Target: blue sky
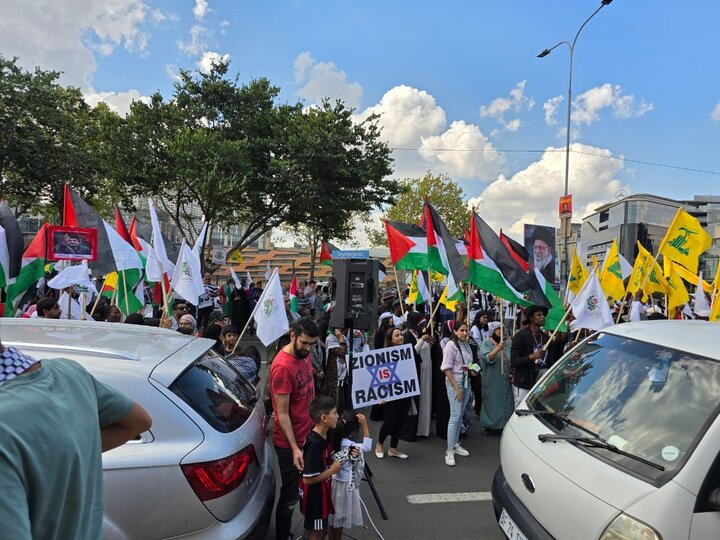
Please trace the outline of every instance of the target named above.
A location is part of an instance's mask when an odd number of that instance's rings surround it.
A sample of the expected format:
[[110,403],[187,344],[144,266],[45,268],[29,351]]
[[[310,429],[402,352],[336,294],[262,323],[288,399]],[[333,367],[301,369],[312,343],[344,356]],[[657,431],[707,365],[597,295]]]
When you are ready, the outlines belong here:
[[[102,98],[123,113],[130,100],[158,91],[169,97],[176,68],[197,69],[201,58],[229,55],[232,71],[245,81],[265,75],[282,88],[281,100],[316,102],[325,95],[343,98],[356,107],[359,118],[371,111],[383,113],[384,134],[395,151],[397,176],[417,176],[427,170],[446,173],[461,182],[467,196],[491,223],[519,232],[524,221],[555,225],[557,201],[563,185],[568,52],[563,46],[542,60],[536,54],[562,40],[571,40],[582,22],[600,5],[594,0],[450,1],[446,2],[351,0],[336,1],[122,0],[35,0],[7,6],[0,24],[0,54],[19,57],[25,65],[64,70],[64,81],[81,86],[91,104]],[[575,52],[573,117],[570,191],[575,194],[576,220],[593,207],[613,199],[620,188],[630,193],[649,192],[682,199],[697,194],[720,194],[720,176],[631,162],[635,160],[720,172],[720,72],[717,68],[720,46],[717,36],[720,5],[703,0],[692,3],[615,0],[595,17],[582,32]]]

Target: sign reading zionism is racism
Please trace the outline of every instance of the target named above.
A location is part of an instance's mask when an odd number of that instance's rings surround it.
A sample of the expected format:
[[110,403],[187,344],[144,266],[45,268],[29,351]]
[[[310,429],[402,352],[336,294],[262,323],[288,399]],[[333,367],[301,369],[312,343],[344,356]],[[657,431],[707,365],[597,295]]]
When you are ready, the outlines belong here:
[[399,346],[391,347],[364,352],[354,354],[350,365],[352,370],[352,403],[354,408],[358,408],[399,399],[420,394],[420,390],[412,345],[406,344]]

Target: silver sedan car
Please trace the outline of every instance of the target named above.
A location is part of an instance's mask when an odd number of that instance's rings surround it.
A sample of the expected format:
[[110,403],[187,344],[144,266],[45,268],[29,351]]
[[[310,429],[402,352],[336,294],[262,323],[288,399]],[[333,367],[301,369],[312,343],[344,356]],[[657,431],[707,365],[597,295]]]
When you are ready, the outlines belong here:
[[103,455],[104,481],[104,515],[103,536],[105,540],[152,539],[170,538],[213,539],[264,538],[269,522],[274,500],[273,454],[265,436],[265,409],[255,390],[230,364],[210,350],[214,342],[158,328],[119,324],[41,319],[1,319],[0,336],[4,345],[11,345],[39,359],[66,358],[77,361],[99,380],[116,388],[143,406],[153,418],[152,428],[138,439]]

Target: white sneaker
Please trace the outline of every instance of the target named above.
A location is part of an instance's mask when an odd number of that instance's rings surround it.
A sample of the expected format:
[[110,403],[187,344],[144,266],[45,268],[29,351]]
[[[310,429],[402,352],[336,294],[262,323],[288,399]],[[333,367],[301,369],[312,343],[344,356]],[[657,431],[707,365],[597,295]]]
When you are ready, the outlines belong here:
[[453,449],[454,453],[460,456],[466,457],[470,455],[469,451],[465,450],[459,443],[455,445]]
[[452,451],[446,451],[445,456],[445,461],[446,465],[453,467],[455,466],[455,461],[454,452]]

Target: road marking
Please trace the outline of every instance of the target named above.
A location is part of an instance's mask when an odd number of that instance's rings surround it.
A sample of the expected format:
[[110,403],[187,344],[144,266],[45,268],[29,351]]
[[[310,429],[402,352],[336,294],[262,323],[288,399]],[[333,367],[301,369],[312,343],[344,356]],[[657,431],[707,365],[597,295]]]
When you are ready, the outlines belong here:
[[492,500],[492,496],[490,492],[461,492],[457,493],[447,493],[421,494],[407,495],[408,503],[415,504],[448,503],[455,502],[477,502],[490,501]]

